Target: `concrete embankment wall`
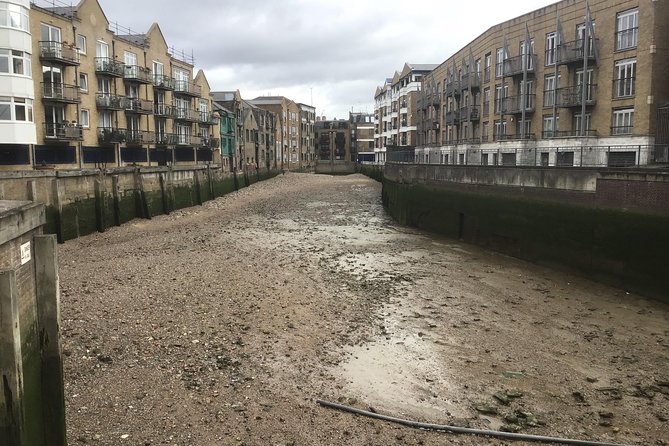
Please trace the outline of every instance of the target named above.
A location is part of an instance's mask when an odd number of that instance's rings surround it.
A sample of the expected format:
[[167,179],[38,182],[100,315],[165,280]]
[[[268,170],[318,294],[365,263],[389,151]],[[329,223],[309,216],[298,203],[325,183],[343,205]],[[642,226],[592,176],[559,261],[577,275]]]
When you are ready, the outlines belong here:
[[262,180],[275,176],[279,171],[240,172],[236,174],[225,172],[217,166],[201,166],[192,168],[136,167],[102,170],[0,172],[0,199],[13,200],[28,200],[44,203],[46,207],[45,233],[56,234],[60,242],[125,223],[135,218],[149,218],[179,209],[197,205]]
[[423,229],[542,264],[558,265],[594,279],[625,289],[669,301],[669,275],[666,268],[669,263],[669,174],[656,171],[617,171],[589,169],[543,169],[387,164],[383,170],[383,202],[390,214],[402,224]]

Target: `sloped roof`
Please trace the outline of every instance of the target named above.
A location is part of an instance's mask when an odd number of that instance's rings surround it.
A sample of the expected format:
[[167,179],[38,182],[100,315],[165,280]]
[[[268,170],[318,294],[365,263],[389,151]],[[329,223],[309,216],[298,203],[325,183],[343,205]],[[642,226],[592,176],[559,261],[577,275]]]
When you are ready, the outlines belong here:
[[141,46],[145,45],[147,41],[147,37],[146,34],[130,34],[126,35],[116,35],[116,37],[127,41],[136,45]]

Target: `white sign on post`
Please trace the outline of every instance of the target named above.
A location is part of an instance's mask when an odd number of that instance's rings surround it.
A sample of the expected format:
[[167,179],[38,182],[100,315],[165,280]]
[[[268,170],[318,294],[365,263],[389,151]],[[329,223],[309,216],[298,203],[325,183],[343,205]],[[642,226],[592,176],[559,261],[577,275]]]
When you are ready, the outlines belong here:
[[30,242],[26,242],[20,246],[21,265],[25,264],[31,260],[31,244]]

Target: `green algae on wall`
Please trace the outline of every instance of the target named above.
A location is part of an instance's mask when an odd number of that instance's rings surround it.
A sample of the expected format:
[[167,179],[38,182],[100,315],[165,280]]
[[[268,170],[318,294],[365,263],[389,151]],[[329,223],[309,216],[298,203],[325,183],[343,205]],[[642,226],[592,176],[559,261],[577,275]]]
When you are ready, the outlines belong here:
[[446,184],[434,185],[397,183],[386,179],[383,185],[383,202],[390,215],[400,223],[471,243],[538,263],[561,266],[592,278],[618,287],[669,300],[669,277],[664,270],[669,252],[669,216],[618,209],[602,209],[590,204],[562,202],[525,197],[512,191],[489,193],[452,187]]

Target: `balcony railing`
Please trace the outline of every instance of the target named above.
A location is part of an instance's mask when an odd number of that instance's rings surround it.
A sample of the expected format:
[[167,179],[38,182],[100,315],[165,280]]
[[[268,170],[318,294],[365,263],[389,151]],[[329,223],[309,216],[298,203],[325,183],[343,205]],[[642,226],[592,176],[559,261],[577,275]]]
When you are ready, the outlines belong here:
[[148,114],[153,114],[153,102],[149,100],[145,100],[137,98],[127,98],[125,105],[125,111],[129,113]]
[[214,125],[218,123],[219,121],[219,115],[215,113],[211,112],[205,112],[201,111],[199,120],[200,124],[207,125]]
[[175,139],[174,143],[179,146],[187,146],[196,145],[195,143],[199,144],[200,140],[199,136],[188,135],[182,134],[176,134],[174,135]]
[[455,123],[459,120],[459,110],[455,110],[453,111],[447,111],[444,116],[444,121],[445,125],[451,125]]
[[48,61],[66,65],[75,66],[80,64],[80,56],[76,46],[69,45],[56,41],[40,41],[39,44],[40,56],[39,56],[42,61]]
[[201,97],[201,87],[191,82],[184,80],[175,80],[175,87],[174,91],[179,94],[197,97]]
[[460,83],[461,90],[465,90],[470,88],[473,90],[479,89],[481,84],[481,78],[480,73],[476,72],[468,73],[463,74]]
[[611,135],[627,135],[632,134],[633,130],[633,125],[629,125],[625,126],[612,126],[611,129]]
[[584,40],[580,39],[574,41],[562,43],[557,48],[557,64],[568,64],[582,62],[584,58],[584,52],[588,62],[595,60],[595,46],[598,45],[598,39],[590,40],[590,44],[585,49]]
[[452,96],[454,95],[459,96],[460,94],[460,82],[456,80],[450,82],[446,84],[445,89],[445,95],[448,96]]
[[42,96],[44,100],[68,103],[77,103],[81,101],[80,96],[80,91],[78,86],[56,83],[46,82],[42,84]]
[[544,130],[542,133],[542,138],[546,139],[557,138],[562,138],[585,137],[597,137],[598,135],[597,130],[585,130],[582,136],[579,129],[573,129],[575,130],[558,131]]
[[44,135],[45,139],[60,141],[74,141],[81,140],[83,137],[82,127],[80,125],[65,123],[44,123]]
[[144,130],[136,130],[124,129],[125,139],[126,145],[141,145],[154,144],[156,141],[156,136],[155,132],[148,131]]
[[153,83],[153,78],[152,71],[149,69],[141,66],[133,65],[125,65],[124,72],[124,79],[128,81],[136,82],[146,84]]
[[200,147],[212,149],[216,149],[219,148],[220,144],[220,138],[206,137],[202,136],[200,140]]
[[176,141],[176,134],[163,132],[156,132],[155,136],[156,140],[156,145],[161,146],[171,146],[175,145]]
[[199,110],[191,109],[184,108],[174,107],[174,118],[178,120],[188,121],[193,122],[198,122],[200,119],[200,114]]
[[536,55],[532,54],[527,54],[505,59],[503,62],[503,72],[505,76],[513,76],[522,75],[526,70],[527,74],[533,75],[535,71],[536,61]]
[[121,77],[124,75],[124,71],[125,65],[111,58],[107,57],[95,57],[95,70],[97,74],[101,74],[116,77]]
[[[573,86],[556,89],[557,107],[573,107],[582,106],[583,98],[583,91],[582,86]],[[596,89],[597,85],[592,84],[588,84],[586,90],[586,106],[594,105],[596,102]]]
[[173,117],[175,114],[175,110],[173,106],[162,103],[156,103],[158,104],[153,104],[153,114],[159,117]]
[[126,106],[127,98],[123,96],[119,96],[111,94],[101,93],[96,94],[96,104],[99,109],[116,110],[123,110]]
[[535,94],[530,94],[528,95],[522,95],[506,97],[501,99],[501,112],[505,114],[522,114],[524,108],[525,113],[530,113],[534,112],[535,104]]
[[153,84],[154,88],[158,89],[169,90],[174,90],[175,86],[175,79],[171,77],[164,75],[154,74],[153,79]]
[[98,127],[98,140],[99,144],[105,144],[120,143],[125,141],[125,129],[121,129],[114,127]]
[[480,118],[480,110],[479,106],[473,105],[462,107],[460,109],[460,118],[459,116],[460,121],[478,121]]

